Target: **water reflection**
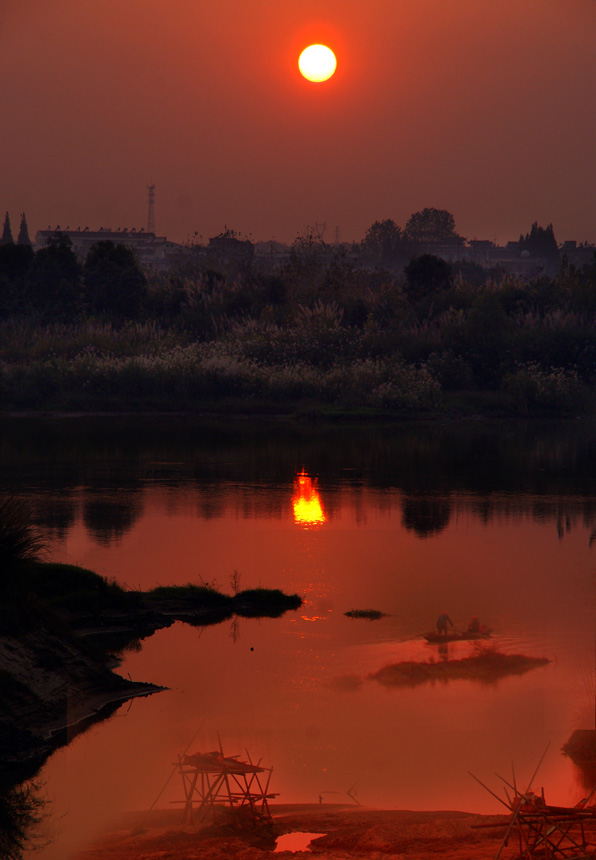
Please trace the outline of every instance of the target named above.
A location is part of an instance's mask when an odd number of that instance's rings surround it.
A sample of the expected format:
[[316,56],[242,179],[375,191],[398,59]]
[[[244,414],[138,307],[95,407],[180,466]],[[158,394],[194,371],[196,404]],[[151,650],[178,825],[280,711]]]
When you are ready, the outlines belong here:
[[524,674],[550,662],[547,658],[499,652],[496,648],[475,648],[475,653],[456,659],[449,659],[447,645],[443,653],[439,645],[440,661],[431,660],[425,661],[406,661],[386,665],[368,677],[389,688],[414,687],[425,684],[447,684],[463,680],[493,686],[508,676]]
[[577,769],[579,779],[585,791],[590,792],[596,785],[596,729],[579,729],[574,731],[562,749],[563,753],[570,758]]
[[[268,427],[266,432],[254,423],[205,424],[160,417],[150,423],[127,419],[25,420],[0,422],[1,490],[10,495],[30,491],[36,498],[37,522],[62,539],[83,506],[90,531],[99,543],[127,534],[146,509],[148,487],[162,486],[174,508],[180,505],[180,491],[193,491],[195,507],[205,519],[225,517],[233,505],[240,516],[283,516],[285,501],[280,489],[304,462],[325,486],[325,516],[328,520],[336,514],[339,488],[350,488],[350,503],[364,512],[363,493],[372,488],[389,494],[388,503],[393,507],[398,493],[405,527],[422,539],[445,531],[452,519],[468,509],[488,523],[498,518],[526,516],[551,523],[562,539],[579,525],[589,525],[592,541],[596,526],[596,427],[583,422],[501,425],[402,425],[398,427],[356,428]],[[239,484],[252,490],[238,496]]]
[[[233,749],[249,748],[274,766],[281,802],[312,802],[357,781],[363,804],[418,809],[495,810],[467,772],[494,773],[513,761],[520,772],[531,772],[548,739],[553,742],[541,775],[549,795],[563,804],[577,799],[578,784],[572,762],[559,751],[576,727],[593,726],[593,703],[582,701],[582,674],[593,665],[594,595],[592,532],[596,525],[596,433],[579,428],[392,427],[365,431],[282,427],[268,432],[248,426],[191,427],[159,420],[152,430],[143,426],[121,443],[112,423],[100,434],[83,428],[51,426],[45,450],[37,433],[0,426],[1,488],[36,500],[39,522],[54,527],[44,511],[63,498],[55,557],[76,562],[139,588],[204,580],[226,586],[237,569],[245,586],[277,588],[306,597],[304,612],[280,619],[242,622],[242,636],[231,635],[228,625],[197,630],[179,623],[143,641],[141,650],[127,655],[121,674],[169,687],[169,692],[135,704],[130,711],[86,734],[50,760],[46,772],[59,816],[70,810],[61,845],[83,840],[122,809],[149,809],[177,754],[200,725],[199,749],[214,749],[219,733]],[[500,651],[550,659],[544,667],[485,685],[466,679],[389,688],[369,678],[385,665],[429,660],[429,649],[421,636],[445,606],[457,625],[477,614],[492,627]],[[377,607],[386,614],[373,624],[357,624],[343,614],[352,607]],[[292,500],[310,496],[321,508],[300,521]],[[462,643],[453,643],[435,662],[460,660]],[[311,481],[309,494],[300,489],[299,475]],[[164,807],[178,796],[164,794]]]
[[107,546],[114,540],[118,540],[125,534],[129,532],[143,512],[143,506],[140,494],[120,491],[116,494],[101,494],[89,493],[83,504],[83,521],[91,536],[100,544]]
[[326,522],[327,517],[324,513],[318,488],[317,479],[311,477],[303,470],[294,478],[294,490],[292,501],[295,522],[303,526],[312,526],[319,525]]
[[451,505],[449,500],[430,496],[409,496],[404,497],[402,521],[406,529],[414,531],[419,537],[424,538],[440,533],[448,526],[451,515]]

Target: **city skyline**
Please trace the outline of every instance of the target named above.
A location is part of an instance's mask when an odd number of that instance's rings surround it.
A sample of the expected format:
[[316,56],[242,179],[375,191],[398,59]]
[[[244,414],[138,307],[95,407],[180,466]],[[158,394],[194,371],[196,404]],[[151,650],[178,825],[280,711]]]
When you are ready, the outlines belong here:
[[[355,0],[279,4],[257,0],[247,8],[235,2],[174,0],[166,8],[155,0],[85,6],[72,0],[58,0],[50,5],[28,0],[5,11],[0,37],[0,68],[4,81],[0,109],[7,121],[3,144],[1,211],[9,210],[13,222],[25,210],[32,233],[48,226],[147,227],[147,185],[156,184],[155,231],[177,242],[218,235],[226,226],[255,241],[274,239],[288,243],[317,223],[327,223],[326,240],[359,241],[374,221],[390,218],[403,226],[412,213],[428,206],[452,211],[460,235],[503,243],[515,239],[534,222],[554,225],[558,240],[596,241],[596,172],[592,142],[596,134],[596,56],[591,48],[596,27],[595,0],[506,0],[498,5],[456,0],[447,6],[438,0],[372,1],[365,9]],[[325,42],[337,53],[337,74],[317,85],[301,78],[297,63],[301,49],[312,42]]]

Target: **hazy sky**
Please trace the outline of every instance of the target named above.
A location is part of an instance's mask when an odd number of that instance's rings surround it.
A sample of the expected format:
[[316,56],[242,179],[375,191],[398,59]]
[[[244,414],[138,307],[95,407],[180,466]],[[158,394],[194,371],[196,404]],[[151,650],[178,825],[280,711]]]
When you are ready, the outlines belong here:
[[[596,240],[596,0],[142,0],[0,0],[0,214],[9,209],[14,230],[24,209],[32,232],[48,226],[147,227],[147,183],[156,183],[156,232],[181,242],[196,232],[204,241],[227,226],[255,240],[274,238],[289,242],[314,223],[326,223],[325,240],[359,240],[374,221],[391,217],[403,226],[411,213],[430,205],[453,212],[459,233],[469,238],[515,239],[535,221],[545,226],[552,221],[557,239]],[[338,69],[331,81],[315,85],[302,79],[296,66],[299,52],[311,42],[326,42],[337,53]]]

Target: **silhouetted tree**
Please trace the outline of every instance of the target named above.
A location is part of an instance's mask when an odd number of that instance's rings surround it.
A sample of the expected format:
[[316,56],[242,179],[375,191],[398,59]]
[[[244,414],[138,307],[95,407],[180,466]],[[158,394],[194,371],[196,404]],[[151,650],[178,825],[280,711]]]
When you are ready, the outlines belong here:
[[391,218],[383,221],[375,221],[367,231],[361,245],[361,249],[364,256],[369,261],[382,266],[390,266],[396,264],[404,256],[406,242],[401,229]]
[[457,244],[463,244],[464,238],[458,235],[455,229],[455,223],[454,216],[446,210],[431,208],[426,208],[411,215],[406,224],[405,233],[411,240],[420,244],[452,243]]
[[14,242],[11,229],[9,213],[8,214],[8,210],[5,215],[2,237],[0,239],[0,245],[13,244]]
[[537,222],[534,222],[529,233],[524,235],[520,233],[519,244],[520,251],[527,250],[532,256],[551,257],[557,257],[559,252],[557,243],[555,237],[552,223],[545,228],[539,226]]
[[291,264],[302,269],[310,269],[324,266],[329,259],[331,254],[331,249],[323,240],[315,228],[308,227],[304,234],[298,236],[291,245],[290,254],[290,258]]
[[24,286],[26,277],[34,258],[33,250],[30,246],[22,245],[11,244],[0,245],[0,317],[4,317],[13,313],[17,313],[24,308]]
[[24,211],[21,216],[21,220],[19,233],[18,237],[17,244],[26,246],[31,247],[32,244],[29,235],[26,219]]
[[476,383],[482,387],[495,388],[500,382],[507,361],[512,323],[508,318],[499,295],[492,292],[479,293],[468,313],[461,334],[463,340],[460,344],[465,359],[472,368]]
[[83,268],[84,288],[84,302],[91,312],[99,315],[120,318],[137,318],[147,299],[147,284],[145,276],[139,266],[132,249],[125,245],[118,245],[110,240],[96,243],[89,251]]
[[409,299],[416,303],[431,297],[438,292],[446,290],[451,286],[452,278],[452,271],[450,265],[444,260],[431,254],[426,254],[412,258],[404,270],[406,281],[405,291]]
[[50,318],[68,319],[76,315],[80,306],[81,280],[81,267],[72,249],[72,242],[60,232],[50,239],[47,246],[36,253],[26,280],[26,296],[30,309]]

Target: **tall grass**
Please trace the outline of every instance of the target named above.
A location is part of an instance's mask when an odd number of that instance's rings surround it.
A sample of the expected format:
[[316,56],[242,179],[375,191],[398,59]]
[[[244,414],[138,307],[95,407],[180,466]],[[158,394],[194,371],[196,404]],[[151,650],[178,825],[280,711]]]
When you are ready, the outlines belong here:
[[167,331],[154,322],[126,322],[118,326],[111,323],[59,323],[41,324],[30,320],[11,319],[0,321],[0,354],[5,362],[26,362],[56,358],[70,359],[85,353],[111,355],[135,355],[150,354],[169,345],[180,343],[183,338],[180,332]]
[[4,323],[0,328],[1,361],[0,368],[0,392],[5,402],[20,406],[72,406],[116,401],[137,406],[143,399],[168,408],[178,408],[227,397],[290,403],[313,398],[327,404],[345,403],[382,408],[432,407],[438,403],[440,386],[425,368],[406,363],[392,351],[381,357],[371,357],[359,332],[340,326],[341,314],[336,306],[318,303],[309,311],[303,308],[294,323],[285,327],[271,322],[246,319],[235,323],[215,342],[190,343],[151,324],[130,324],[121,328],[94,324],[35,326],[30,323]]
[[[41,795],[39,784],[30,781],[22,785],[5,789],[0,791],[0,856],[5,860],[22,860],[27,849],[31,850],[32,844],[32,833],[45,817],[44,809],[46,802]],[[38,848],[42,847],[41,840],[33,840],[34,846]]]
[[0,571],[7,572],[20,563],[39,560],[45,549],[44,541],[31,522],[27,506],[20,500],[10,497],[0,502]]
[[145,397],[175,408],[224,397],[294,402],[303,398],[314,398],[328,404],[350,401],[353,405],[406,408],[417,406],[437,406],[441,388],[424,367],[417,368],[397,358],[339,360],[321,368],[303,360],[272,364],[241,355],[230,344],[214,343],[164,349],[157,353],[122,357],[101,355],[86,351],[70,359],[54,357],[23,363],[5,363],[0,370],[0,389],[6,401],[25,406],[42,403],[58,405],[76,397],[96,404],[107,398],[119,398],[123,404],[134,405]]
[[0,321],[0,398],[9,408],[106,409],[206,409],[218,404],[255,410],[261,406],[291,412],[299,401],[317,401],[323,405],[381,410],[441,410],[445,391],[492,392],[512,408],[564,411],[583,408],[596,379],[596,327],[589,309],[576,310],[572,293],[559,281],[530,284],[508,277],[473,287],[459,279],[449,291],[437,294],[427,311],[405,297],[398,282],[368,279],[339,267],[325,290],[313,293],[313,283],[295,285],[287,271],[279,297],[257,278],[241,275],[226,277],[212,273],[152,284],[153,320],[118,324],[90,322],[39,324],[26,319]]

